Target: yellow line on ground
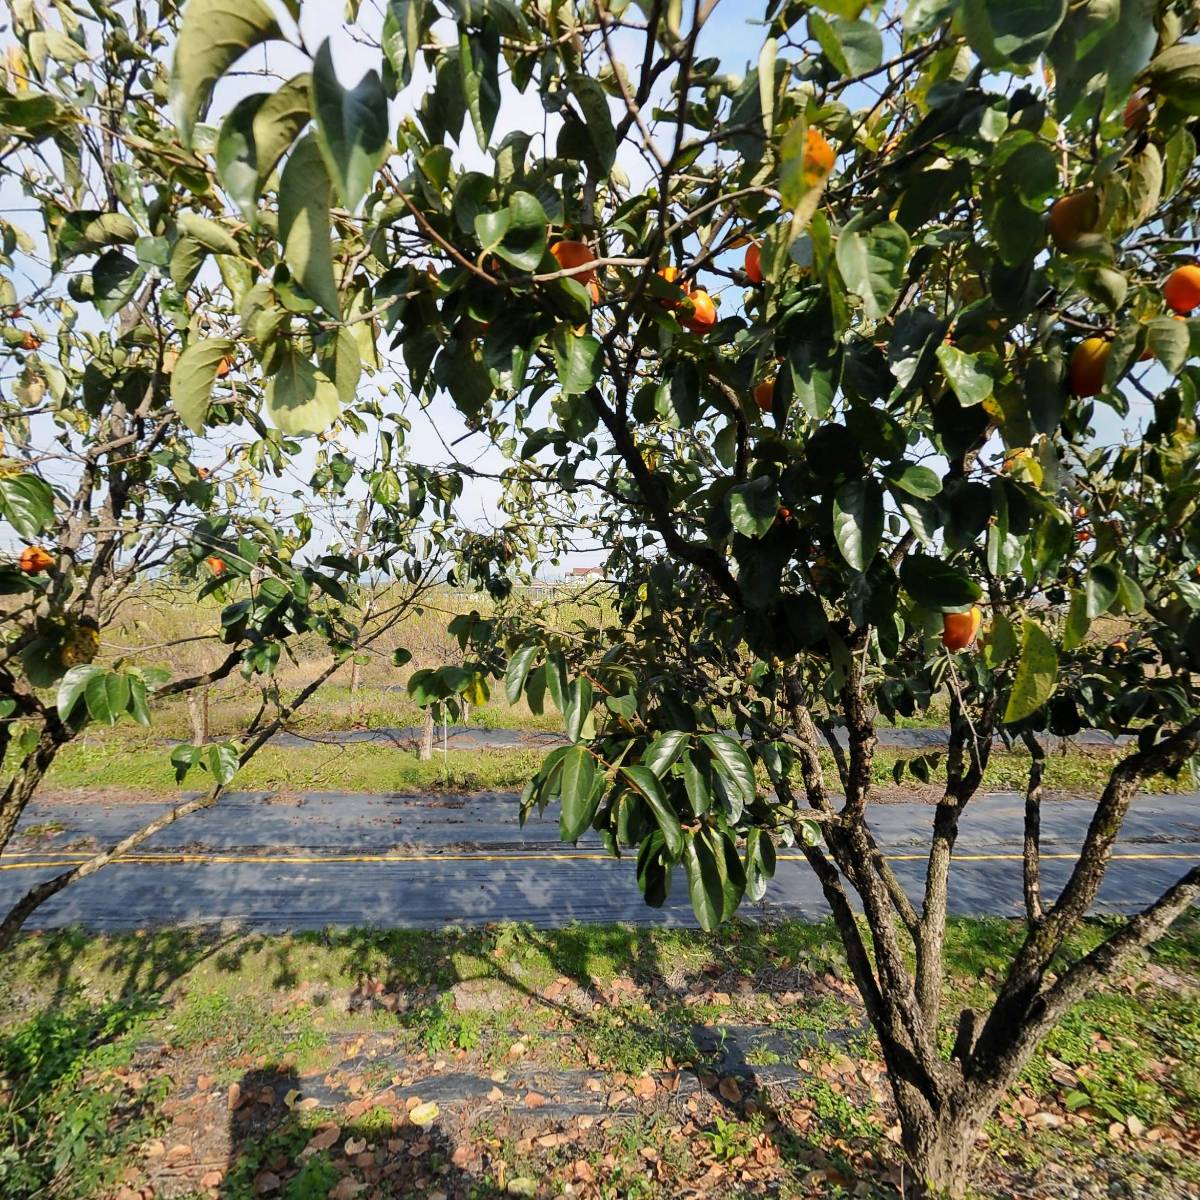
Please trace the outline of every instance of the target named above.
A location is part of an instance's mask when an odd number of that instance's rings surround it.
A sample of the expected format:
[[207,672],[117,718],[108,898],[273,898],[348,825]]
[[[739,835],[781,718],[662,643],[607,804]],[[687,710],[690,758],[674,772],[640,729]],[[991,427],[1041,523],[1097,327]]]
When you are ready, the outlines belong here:
[[[534,850],[502,853],[358,854],[293,855],[259,855],[214,852],[206,854],[165,852],[134,854],[117,859],[112,865],[157,865],[170,863],[263,865],[394,864],[445,862],[583,861],[616,862],[609,855],[594,853],[553,853]],[[65,852],[23,852],[4,855],[4,859],[27,858],[36,861],[0,862],[0,871],[42,869],[86,864],[91,856]],[[1130,852],[1112,854],[1114,860],[1137,861],[1194,861],[1196,853]],[[954,862],[1022,861],[1021,853],[1000,852],[980,854],[955,854]],[[928,855],[913,853],[884,856],[892,862],[925,861]],[[1041,860],[1076,860],[1077,853],[1042,853]],[[779,861],[805,861],[802,854],[780,854]]]

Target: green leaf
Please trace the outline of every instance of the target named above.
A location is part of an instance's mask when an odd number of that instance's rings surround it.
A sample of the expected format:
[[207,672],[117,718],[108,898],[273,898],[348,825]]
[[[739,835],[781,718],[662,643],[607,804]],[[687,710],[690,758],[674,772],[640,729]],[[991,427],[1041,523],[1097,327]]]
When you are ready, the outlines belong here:
[[1189,114],[1200,114],[1200,45],[1190,41],[1186,42],[1181,41],[1166,48],[1151,61],[1145,72],[1144,78],[1154,91],[1168,98],[1175,106]]
[[693,813],[697,817],[703,816],[711,806],[712,798],[705,775],[696,761],[694,755],[690,752],[683,758],[683,774],[686,793]]
[[847,226],[838,239],[836,253],[837,264],[847,288],[861,299],[865,315],[870,319],[879,320],[886,315],[897,297],[909,256],[910,242],[907,232],[898,224],[888,221],[863,232]]
[[1089,622],[1109,611],[1117,597],[1120,585],[1120,576],[1117,570],[1106,564],[1095,564],[1088,571],[1085,584],[1086,612]]
[[273,93],[260,93],[243,98],[227,116],[222,124],[216,151],[217,172],[223,186],[251,224],[257,220],[258,202],[263,186],[283,156],[311,119],[310,100],[310,76],[305,73],[294,77]]
[[874,479],[863,479],[846,482],[835,493],[833,505],[833,527],[835,539],[842,556],[850,566],[860,571],[864,571],[878,550],[882,540],[884,516],[882,489]]
[[279,229],[285,262],[304,291],[332,317],[340,318],[340,307],[333,271],[330,221],[331,183],[315,136],[311,132],[297,143],[286,163],[280,185],[279,210]]
[[607,96],[599,82],[587,75],[575,74],[568,79],[568,86],[584,117],[589,139],[595,154],[596,164],[604,176],[611,170],[616,158],[616,138]]
[[1190,349],[1190,338],[1188,322],[1169,317],[1156,317],[1148,322],[1146,327],[1147,347],[1169,373],[1175,375],[1179,372],[1189,357]]
[[661,778],[679,758],[687,746],[691,735],[685,731],[673,730],[661,733],[652,741],[642,755],[642,764],[648,768],[657,776]]
[[389,64],[402,86],[407,86],[411,79],[418,49],[422,39],[423,27],[422,17],[426,6],[426,0],[388,0],[382,35],[382,46]]
[[180,354],[172,373],[170,387],[172,402],[181,419],[192,433],[199,435],[203,432],[213,388],[222,359],[231,359],[236,350],[231,339],[221,338],[193,342]]
[[65,215],[57,237],[57,244],[60,257],[65,261],[75,256],[94,253],[111,245],[133,243],[137,236],[137,227],[131,219],[123,213],[84,210]]
[[565,395],[584,394],[595,384],[601,369],[602,349],[598,340],[590,335],[577,335],[570,326],[562,325],[555,331],[551,346],[558,374],[560,388]]
[[30,474],[0,476],[0,514],[13,528],[20,537],[31,540],[37,537],[52,524],[54,517],[54,494],[50,485],[38,477]]
[[941,492],[942,484],[936,473],[929,468],[905,462],[901,462],[884,467],[885,477],[894,485],[905,492],[922,499],[929,499]]
[[842,76],[855,76],[875,70],[882,63],[883,39],[878,27],[870,20],[847,20],[842,18],[826,21],[811,10],[808,17],[810,31],[817,40],[826,56]]
[[322,355],[321,368],[335,383],[342,406],[349,405],[354,400],[362,374],[362,361],[358,343],[351,329],[343,327],[337,330],[333,340]]
[[345,207],[355,213],[372,184],[375,172],[386,154],[388,141],[387,99],[379,74],[373,69],[368,71],[353,89],[343,89],[334,69],[330,40],[326,39],[315,57],[312,81],[312,105],[317,126],[318,143],[332,181]]
[[1045,51],[1067,12],[1067,0],[966,0],[965,10],[967,35],[972,48],[989,67],[1004,67],[1011,63],[1023,65],[1032,63]]
[[746,880],[745,894],[753,902],[757,903],[764,898],[769,880],[774,876],[776,865],[776,854],[774,845],[769,832],[758,827],[754,827],[747,833],[745,850],[744,869]]
[[1088,602],[1086,594],[1083,590],[1076,590],[1072,592],[1063,634],[1062,644],[1065,651],[1073,651],[1083,644],[1090,626],[1090,621],[1087,614]]
[[1040,626],[1033,620],[1025,619],[1022,628],[1021,656],[1004,716],[1005,723],[1015,723],[1036,712],[1046,703],[1055,690],[1058,668],[1057,654],[1052,643]]
[[144,277],[144,272],[136,262],[117,250],[110,250],[99,258],[93,268],[92,277],[94,302],[101,315],[109,320],[132,301]]
[[65,721],[70,717],[92,677],[103,674],[103,669],[92,664],[80,664],[67,671],[59,682],[56,697],[56,705],[59,717]]
[[475,214],[473,225],[485,253],[495,253],[520,270],[532,272],[538,267],[546,251],[548,218],[540,201],[533,194],[523,191],[516,191],[511,196],[505,209]]
[[693,835],[688,833],[683,849],[683,860],[688,879],[689,897],[701,928],[707,932],[718,928],[724,914],[725,904],[723,873],[711,845],[703,835]]
[[645,766],[621,766],[620,773],[627,784],[646,800],[662,832],[667,849],[673,860],[678,860],[683,849],[684,841],[683,831],[678,817],[669,803],[658,778]]
[[1010,660],[1018,653],[1019,647],[1011,622],[1002,613],[996,612],[993,616],[983,647],[984,662],[990,668],[995,668]]
[[206,766],[218,784],[225,786],[231,782],[240,767],[238,749],[231,743],[225,742],[210,745],[205,748]]
[[732,488],[728,494],[729,515],[733,527],[745,537],[756,539],[765,535],[777,518],[780,500],[774,481],[769,476],[759,476],[749,482]]
[[540,648],[536,643],[530,643],[517,650],[510,658],[505,677],[506,696],[510,705],[516,705],[519,701],[533,662]]
[[994,383],[993,375],[980,361],[979,356],[963,352],[948,344],[942,344],[937,349],[936,356],[946,378],[962,406],[967,407],[982,403],[992,395]]
[[282,433],[292,435],[322,432],[337,419],[342,409],[336,384],[304,356],[291,347],[281,354],[278,372],[268,383],[265,395],[266,415]]
[[237,243],[230,233],[218,222],[189,211],[183,211],[178,214],[176,222],[182,234],[193,239],[205,249],[213,253],[235,255],[240,253]]
[[84,688],[84,697],[90,717],[97,722],[113,725],[128,708],[130,696],[128,676],[123,673],[109,673],[98,670],[87,682]]
[[170,91],[172,104],[184,144],[190,147],[194,126],[207,109],[215,84],[246,51],[259,44],[281,37],[281,32],[268,6],[261,0],[188,0],[175,49]]
[[568,749],[562,760],[561,778],[560,838],[564,842],[576,842],[592,822],[599,800],[599,792],[595,789],[596,773],[595,758],[584,745],[574,745]]
[[730,818],[736,820],[740,817],[742,808],[753,803],[757,793],[753,766],[744,748],[738,740],[727,734],[705,734],[700,736],[700,740],[710,752],[714,766],[733,788],[732,798],[735,802],[736,811]]
[[964,572],[939,558],[924,554],[914,554],[907,557],[901,565],[899,574],[902,585],[916,603],[932,612],[951,612],[962,611],[977,601],[982,594],[980,586]]
[[500,95],[498,75],[499,39],[493,27],[486,33],[472,33],[464,24],[459,28],[459,64],[462,75],[462,86],[477,143],[483,151],[488,149],[500,104]]

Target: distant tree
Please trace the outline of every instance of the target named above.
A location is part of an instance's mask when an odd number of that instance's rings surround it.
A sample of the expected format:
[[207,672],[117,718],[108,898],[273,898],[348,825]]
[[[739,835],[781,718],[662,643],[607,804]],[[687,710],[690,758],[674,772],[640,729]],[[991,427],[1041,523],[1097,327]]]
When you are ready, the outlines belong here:
[[[220,182],[253,222],[261,196],[278,197],[279,227],[256,234],[265,267],[244,326],[270,396],[314,395],[332,420],[338,401],[319,343],[296,336],[297,320],[319,331],[357,311],[378,311],[414,393],[445,392],[474,428],[508,453],[509,512],[571,511],[604,532],[621,621],[554,632],[478,619],[463,631],[485,673],[506,665],[509,697],[561,708],[572,745],[550,755],[525,795],[526,808],[559,800],[564,838],[595,828],[613,850],[632,850],[646,901],[661,904],[679,867],[705,929],[765,892],[778,841],[798,843],[819,879],[887,1063],[907,1151],[928,1194],[963,1194],[977,1136],[1049,1027],[1200,895],[1200,867],[1082,957],[1066,957],[1067,942],[1096,898],[1114,842],[1142,778],[1182,769],[1200,746],[1200,607],[1196,413],[1196,117],[1200,112],[1200,56],[1193,5],[1142,0],[916,0],[895,6],[851,0],[768,3],[758,64],[741,78],[700,48],[705,23],[747,14],[745,4],[671,0],[392,0],[380,23],[351,2],[357,45],[376,45],[377,67],[350,88],[338,79],[327,40],[304,73],[270,95],[241,102],[221,124],[215,161]],[[1023,869],[1027,932],[987,1011],[943,1012],[947,884],[957,834],[999,732],[1032,748]],[[877,846],[868,820],[877,715],[915,714],[946,689],[952,724],[921,898],[907,896]],[[1113,768],[1066,884],[1052,896],[1039,883],[1041,736],[1088,725],[1138,738]],[[217,81],[250,48],[295,35],[259,0],[190,0],[177,50],[173,89],[183,136],[203,155],[199,121]],[[518,94],[541,102],[542,128],[493,133]],[[438,702],[470,678],[469,665],[423,676],[417,698]],[[1110,613],[1130,632],[1109,648],[1088,631]],[[452,148],[473,136],[485,166],[466,169]],[[1131,432],[1124,444],[1100,439],[1103,425]],[[836,762],[836,782],[822,773],[823,746]]]
[[[348,271],[323,299],[334,308],[345,299],[347,320],[316,313],[315,303],[268,275],[280,213],[230,220],[211,153],[227,164],[229,149],[210,129],[204,150],[184,146],[167,110],[169,53],[179,30],[176,3],[94,4],[91,17],[59,4],[52,15],[29,3],[11,5],[17,42],[8,49],[0,94],[0,172],[11,217],[0,221],[0,841],[2,852],[61,749],[87,729],[130,719],[147,725],[157,702],[200,691],[238,672],[261,687],[262,708],[238,738],[168,749],[179,779],[206,777],[205,793],[83,864],[36,885],[0,923],[2,949],[36,907],[67,884],[98,869],[172,820],[215,802],[241,766],[351,656],[390,633],[456,561],[452,509],[460,481],[411,461],[404,446],[408,420],[358,390],[363,371],[376,372],[376,325]],[[173,643],[130,652],[121,632],[131,602],[155,598],[188,607],[210,596],[219,601],[219,633],[183,619]],[[281,692],[274,670],[301,637],[328,648],[328,664],[297,694]],[[195,642],[215,647],[210,668],[174,677],[160,665]],[[257,367],[255,331],[270,329],[273,376],[268,387]],[[373,450],[365,462],[346,453],[369,429]],[[265,178],[275,166],[264,150],[258,166]]]

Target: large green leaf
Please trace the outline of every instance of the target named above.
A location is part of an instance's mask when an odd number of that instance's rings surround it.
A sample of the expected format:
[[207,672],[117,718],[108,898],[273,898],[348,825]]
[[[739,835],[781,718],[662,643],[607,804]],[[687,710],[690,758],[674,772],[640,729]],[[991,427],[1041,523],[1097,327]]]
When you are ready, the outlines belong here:
[[498,65],[500,51],[499,38],[491,25],[486,32],[472,32],[463,24],[459,31],[459,64],[462,75],[462,86],[477,143],[484,150],[488,149],[500,104]]
[[49,484],[38,477],[30,474],[0,476],[0,516],[10,524],[20,537],[31,540],[43,533],[54,520],[54,494]]
[[576,74],[570,77],[568,85],[575,100],[583,114],[589,139],[595,154],[596,164],[604,174],[611,170],[616,158],[616,138],[606,93],[598,81],[586,75]]
[[180,355],[172,372],[170,389],[172,402],[181,419],[191,432],[198,435],[202,433],[209,407],[212,390],[222,361],[231,358],[236,350],[231,339],[220,338],[192,342]]
[[282,352],[277,373],[268,383],[265,396],[265,407],[268,418],[281,432],[291,435],[322,432],[340,416],[341,405],[336,384],[310,361],[294,349],[290,348]]
[[642,765],[646,766],[657,776],[661,778],[678,759],[688,745],[691,736],[687,731],[671,730],[659,734],[650,744],[642,755]]
[[145,275],[144,271],[134,260],[114,249],[107,252],[98,259],[92,270],[93,295],[95,304],[102,316],[109,320],[132,302]]
[[188,0],[175,50],[171,82],[171,101],[184,143],[190,146],[194,125],[206,110],[216,83],[245,52],[255,46],[281,36],[277,21],[263,0]]
[[386,153],[388,140],[387,98],[380,77],[375,70],[369,70],[351,90],[343,88],[334,69],[330,40],[326,39],[315,57],[312,81],[312,104],[317,125],[318,142],[332,181],[345,207],[354,213],[371,186],[375,172]]
[[530,643],[517,650],[510,658],[505,677],[506,696],[510,705],[516,705],[520,699],[534,659],[540,648],[536,643]]
[[884,516],[882,489],[873,478],[848,481],[837,490],[833,504],[833,529],[838,548],[848,564],[857,570],[865,570],[879,548],[882,539]]
[[753,766],[744,748],[737,739],[727,734],[704,734],[699,738],[709,751],[714,767],[729,783],[737,808],[731,819],[737,820],[743,807],[754,802],[757,790]]
[[127,710],[130,699],[129,677],[125,674],[99,671],[87,680],[83,692],[89,715],[95,722],[114,725]]
[[231,111],[222,124],[216,151],[217,172],[222,184],[248,220],[253,224],[257,217],[259,196],[266,181],[282,157],[311,119],[310,102],[310,76],[306,73],[295,76],[274,93],[260,93],[243,98]]
[[561,778],[560,839],[565,842],[576,842],[589,826],[595,814],[599,795],[595,787],[597,773],[594,756],[584,745],[574,745],[568,749],[562,760]]
[[897,223],[888,221],[864,231],[849,227],[838,237],[836,261],[847,288],[861,299],[866,317],[873,320],[882,319],[890,309],[898,294],[909,255],[910,241],[907,232]]
[[56,705],[59,717],[65,721],[70,717],[92,678],[103,674],[103,669],[93,664],[79,664],[66,672],[59,682],[56,697]]
[[900,568],[901,584],[917,604],[934,612],[947,612],[962,611],[979,599],[982,593],[979,585],[964,572],[939,558],[924,554],[913,554],[906,558]]
[[1067,12],[1067,0],[966,0],[965,8],[967,33],[972,47],[984,62],[993,67],[1004,67],[1010,63],[1023,64],[1032,63],[1045,51]]
[[569,395],[585,393],[593,386],[599,376],[602,358],[602,349],[598,340],[589,334],[581,335],[575,333],[569,326],[563,325],[556,330],[551,346],[557,369],[559,384],[563,393]]
[[808,14],[809,29],[820,45],[825,55],[842,76],[860,75],[873,70],[881,64],[883,51],[883,38],[877,26],[869,20],[848,20],[840,17],[827,21],[811,9]]
[[218,222],[189,211],[179,213],[176,220],[181,233],[197,242],[201,246],[212,253],[234,255],[239,254],[239,248],[231,233]]
[[992,373],[981,361],[978,355],[963,352],[948,344],[943,344],[937,348],[936,356],[946,378],[961,404],[965,407],[979,404],[991,396],[994,384]]
[[331,183],[316,138],[311,132],[297,143],[286,164],[280,184],[279,229],[285,262],[304,291],[333,317],[340,317],[340,307],[333,271],[330,221]]
[[659,780],[652,771],[643,766],[622,766],[619,771],[626,783],[647,802],[663,835],[667,849],[673,859],[677,861],[683,849],[684,835],[679,818],[669,803]]
[[1021,656],[1004,716],[1005,723],[1013,723],[1033,714],[1043,706],[1055,690],[1058,668],[1058,658],[1053,644],[1037,622],[1026,618],[1022,626]]
[[780,504],[779,494],[773,480],[767,476],[759,476],[749,482],[732,488],[728,494],[728,501],[730,520],[734,528],[745,537],[756,539],[765,535],[775,522]]
[[897,488],[921,499],[929,499],[937,495],[942,489],[942,482],[935,472],[928,467],[906,462],[899,462],[888,466],[884,470],[885,477]]
[[724,883],[721,865],[708,840],[701,834],[695,835],[688,833],[683,849],[683,859],[688,881],[689,896],[698,921],[702,929],[709,931],[716,929],[721,922],[725,907]]
[[479,212],[474,216],[473,225],[485,253],[495,253],[520,270],[533,272],[538,266],[546,252],[548,217],[540,201],[529,192],[516,191],[510,197],[506,208],[490,212]]
[[382,35],[383,50],[389,64],[403,87],[410,83],[424,27],[423,17],[429,0],[388,0]]
[[1089,621],[1094,620],[1109,611],[1118,596],[1121,579],[1120,573],[1113,566],[1101,563],[1093,565],[1088,571],[1085,584],[1086,606],[1086,614]]

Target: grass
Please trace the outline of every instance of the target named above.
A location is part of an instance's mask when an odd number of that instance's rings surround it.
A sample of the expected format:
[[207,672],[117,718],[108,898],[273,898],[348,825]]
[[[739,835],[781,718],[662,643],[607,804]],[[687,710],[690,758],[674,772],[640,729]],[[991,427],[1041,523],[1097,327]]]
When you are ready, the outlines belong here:
[[[291,792],[322,791],[404,792],[440,788],[459,790],[521,789],[542,762],[544,750],[435,751],[432,761],[420,762],[415,754],[384,743],[355,743],[346,745],[313,745],[294,748],[264,747],[239,774],[235,783],[238,790]],[[132,793],[173,794],[182,787],[193,791],[206,787],[206,777],[198,770],[177,785],[167,748],[144,736],[120,730],[93,735],[63,748],[47,777],[46,788],[113,788]],[[1075,749],[1048,757],[1044,780],[1046,789],[1095,796],[1103,789],[1115,761],[1113,755],[1100,750]],[[985,791],[1024,791],[1029,756],[1018,752],[997,751],[992,755],[982,784]],[[876,787],[894,794],[893,766],[914,755],[881,748],[874,758],[872,778]],[[1190,790],[1195,784],[1186,772],[1173,781],[1159,775],[1144,782],[1144,791],[1166,793]],[[827,778],[837,778],[832,759],[825,754],[823,763]],[[760,771],[760,786],[768,787],[766,774]],[[935,771],[930,782],[936,788],[940,776]]]
[[[885,1084],[867,1088],[878,1052],[852,993],[829,984],[846,977],[846,964],[831,926],[788,922],[773,929],[735,923],[717,933],[594,926],[544,931],[514,925],[439,933],[359,930],[266,938],[179,931],[92,938],[75,931],[24,937],[0,970],[0,1193],[13,1199],[103,1197],[127,1172],[153,1177],[147,1144],[193,1143],[193,1157],[222,1162],[221,1197],[251,1200],[261,1170],[275,1171],[289,1200],[323,1199],[345,1174],[363,1167],[343,1146],[300,1156],[316,1130],[337,1123],[342,1141],[369,1145],[395,1165],[394,1194],[498,1196],[515,1180],[541,1180],[557,1196],[584,1161],[600,1195],[666,1197],[706,1182],[749,1180],[781,1194],[798,1194],[815,1168],[836,1196],[844,1179],[863,1181],[863,1195],[893,1196],[887,1164],[897,1162]],[[1200,1165],[1168,1143],[1129,1132],[1200,1128],[1200,916],[1191,914],[1110,991],[1086,999],[1054,1030],[990,1128],[982,1194],[1052,1195],[1073,1178],[1113,1180],[1123,1194],[1180,1194],[1200,1186]],[[808,1064],[782,1093],[741,1104],[703,1090],[682,1117],[668,1096],[619,1119],[584,1123],[553,1117],[547,1146],[532,1141],[548,1128],[509,1123],[509,1109],[443,1101],[442,1115],[428,1133],[404,1123],[404,1109],[380,1095],[357,1106],[289,1107],[305,1080],[335,1080],[377,1044],[390,1050],[357,1072],[364,1098],[399,1081],[414,1093],[449,1069],[505,1082],[516,1103],[541,1072],[565,1070],[596,1078],[595,1097],[628,1087],[643,1073],[715,1069],[692,1035],[704,1023],[721,1030],[769,1026],[786,1039],[747,1053],[748,1069]],[[1012,921],[954,920],[949,927],[947,1027],[963,1003],[985,1003],[1021,934]],[[274,1089],[270,1108],[250,1106],[236,1121],[225,1111],[224,1088],[257,1094],[264,1081]],[[366,979],[405,999],[399,1010],[347,1004]],[[1081,953],[1103,937],[1109,922],[1087,924],[1069,951]],[[191,1084],[206,1075],[220,1092],[209,1110]],[[496,1003],[463,1007],[464,986]],[[1027,1121],[1030,1104],[1059,1123]],[[562,984],[594,998],[578,1008]],[[1175,1193],[1152,1191],[1156,1179],[1171,1180]],[[1044,1193],[1029,1183],[1046,1171]]]

